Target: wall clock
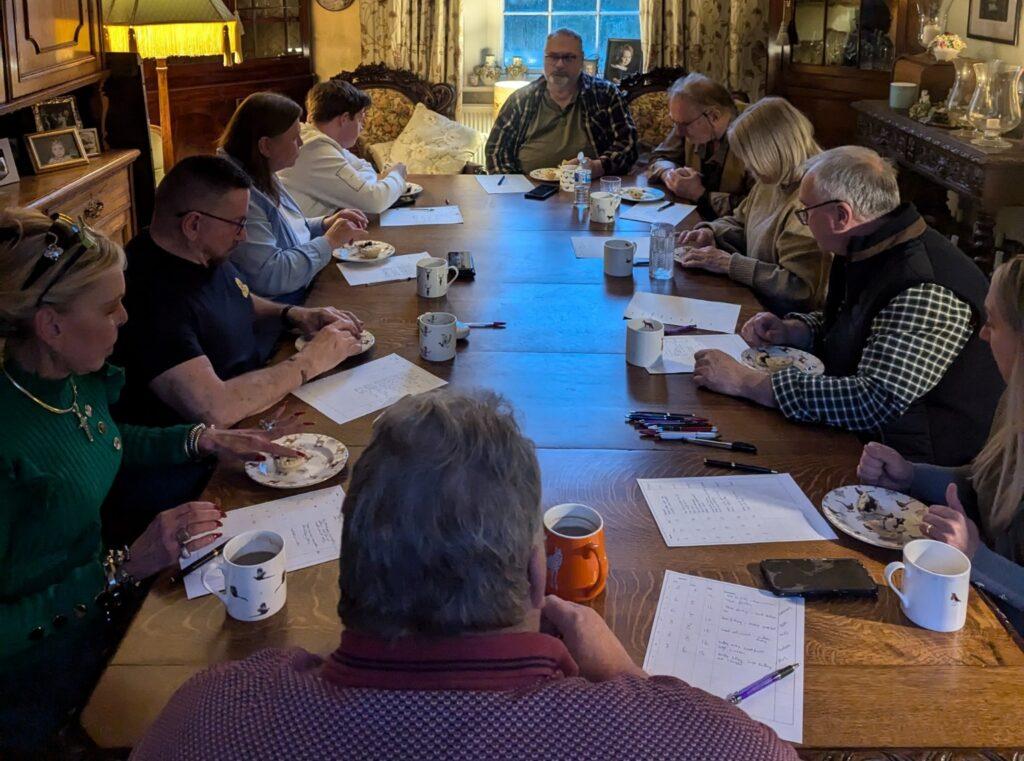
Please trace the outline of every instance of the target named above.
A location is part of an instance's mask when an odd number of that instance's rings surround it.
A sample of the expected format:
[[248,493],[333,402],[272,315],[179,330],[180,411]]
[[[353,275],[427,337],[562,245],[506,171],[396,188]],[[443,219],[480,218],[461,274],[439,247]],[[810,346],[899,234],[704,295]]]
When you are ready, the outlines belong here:
[[345,10],[353,4],[354,0],[317,0],[317,2],[320,6],[329,11],[338,11]]

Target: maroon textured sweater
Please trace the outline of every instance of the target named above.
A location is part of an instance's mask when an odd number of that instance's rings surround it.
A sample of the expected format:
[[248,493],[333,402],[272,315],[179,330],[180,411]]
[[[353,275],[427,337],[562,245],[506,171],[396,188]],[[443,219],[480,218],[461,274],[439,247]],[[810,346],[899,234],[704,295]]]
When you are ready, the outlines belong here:
[[720,699],[671,677],[624,677],[596,684],[575,676],[578,668],[560,641],[543,634],[488,635],[429,641],[405,640],[393,646],[346,631],[340,648],[325,661],[300,649],[263,650],[242,661],[217,666],[193,678],[178,691],[131,756],[138,760],[245,759],[530,759],[691,759],[705,761],[798,761],[794,750],[766,727]]

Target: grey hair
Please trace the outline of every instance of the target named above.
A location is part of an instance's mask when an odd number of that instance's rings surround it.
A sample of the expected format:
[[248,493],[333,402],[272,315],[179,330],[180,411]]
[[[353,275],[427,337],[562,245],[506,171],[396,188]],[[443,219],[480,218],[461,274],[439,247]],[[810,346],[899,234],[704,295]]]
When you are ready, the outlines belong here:
[[522,435],[508,404],[490,391],[473,394],[439,390],[402,399],[386,411],[374,425],[372,439],[353,470],[351,483],[343,505],[339,614],[346,628],[389,639],[410,635],[441,636],[498,630],[521,623],[530,605],[529,563],[541,535],[540,472],[533,444]]
[[724,86],[704,74],[696,72],[692,72],[674,81],[668,92],[669,98],[684,97],[689,99],[702,108],[711,108],[716,107],[734,115],[738,112],[734,99]]
[[849,145],[830,149],[810,158],[805,165],[805,176],[813,176],[814,187],[819,195],[830,200],[840,200],[848,203],[857,219],[864,221],[874,220],[892,211],[900,205],[900,198],[896,169],[893,163],[866,147]]
[[578,43],[581,53],[583,52],[583,40],[580,34],[569,28],[564,27],[552,31],[546,38],[546,43],[550,41],[557,36],[567,36],[574,39]]

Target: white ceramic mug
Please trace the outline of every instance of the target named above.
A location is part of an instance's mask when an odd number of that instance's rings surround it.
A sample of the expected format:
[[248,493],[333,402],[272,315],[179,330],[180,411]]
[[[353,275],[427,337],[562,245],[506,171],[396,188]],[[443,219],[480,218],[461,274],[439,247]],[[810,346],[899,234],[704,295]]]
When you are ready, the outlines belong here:
[[918,85],[914,83],[896,81],[890,83],[889,104],[890,108],[897,110],[907,110],[918,100]]
[[664,329],[663,323],[653,319],[635,318],[627,321],[626,342],[626,360],[629,364],[641,367],[649,367],[659,359],[663,351]]
[[417,261],[416,266],[418,296],[426,298],[439,298],[445,296],[451,283],[458,277],[458,269],[453,266],[449,266],[446,260],[433,257],[427,257]]
[[[280,535],[271,531],[249,531],[238,535],[226,543],[220,556],[211,561],[202,572],[202,584],[222,601],[231,617],[241,621],[255,621],[270,617],[282,608],[286,600],[286,562],[284,541]],[[217,570],[223,575],[223,589],[219,590],[210,585],[210,577]]]
[[621,201],[619,195],[608,192],[599,191],[591,193],[590,200],[590,218],[592,222],[605,225],[614,223],[617,211]]
[[563,164],[559,166],[560,186],[561,191],[570,192],[575,192],[575,172],[578,165],[572,164]]
[[469,327],[458,323],[454,314],[442,312],[428,312],[418,316],[420,356],[429,361],[441,362],[450,360],[455,357],[457,340],[466,338],[469,333]]
[[[948,544],[928,539],[918,539],[907,543],[903,549],[903,561],[889,563],[883,572],[887,583],[900,600],[903,612],[917,625],[934,631],[951,632],[961,629],[965,624],[970,583],[971,562],[962,552]],[[900,588],[891,581],[894,573],[903,570],[903,580]]]
[[621,277],[632,277],[633,262],[636,251],[636,244],[632,241],[614,239],[607,241],[604,245],[604,271],[606,275]]

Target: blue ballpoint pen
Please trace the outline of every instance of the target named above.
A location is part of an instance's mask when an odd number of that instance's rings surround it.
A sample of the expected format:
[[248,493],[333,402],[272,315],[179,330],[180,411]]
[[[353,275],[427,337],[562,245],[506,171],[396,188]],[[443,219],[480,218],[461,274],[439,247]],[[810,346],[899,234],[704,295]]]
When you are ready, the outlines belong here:
[[759,679],[753,683],[741,689],[726,696],[727,702],[734,705],[793,673],[799,666],[799,664],[792,664],[775,671]]

